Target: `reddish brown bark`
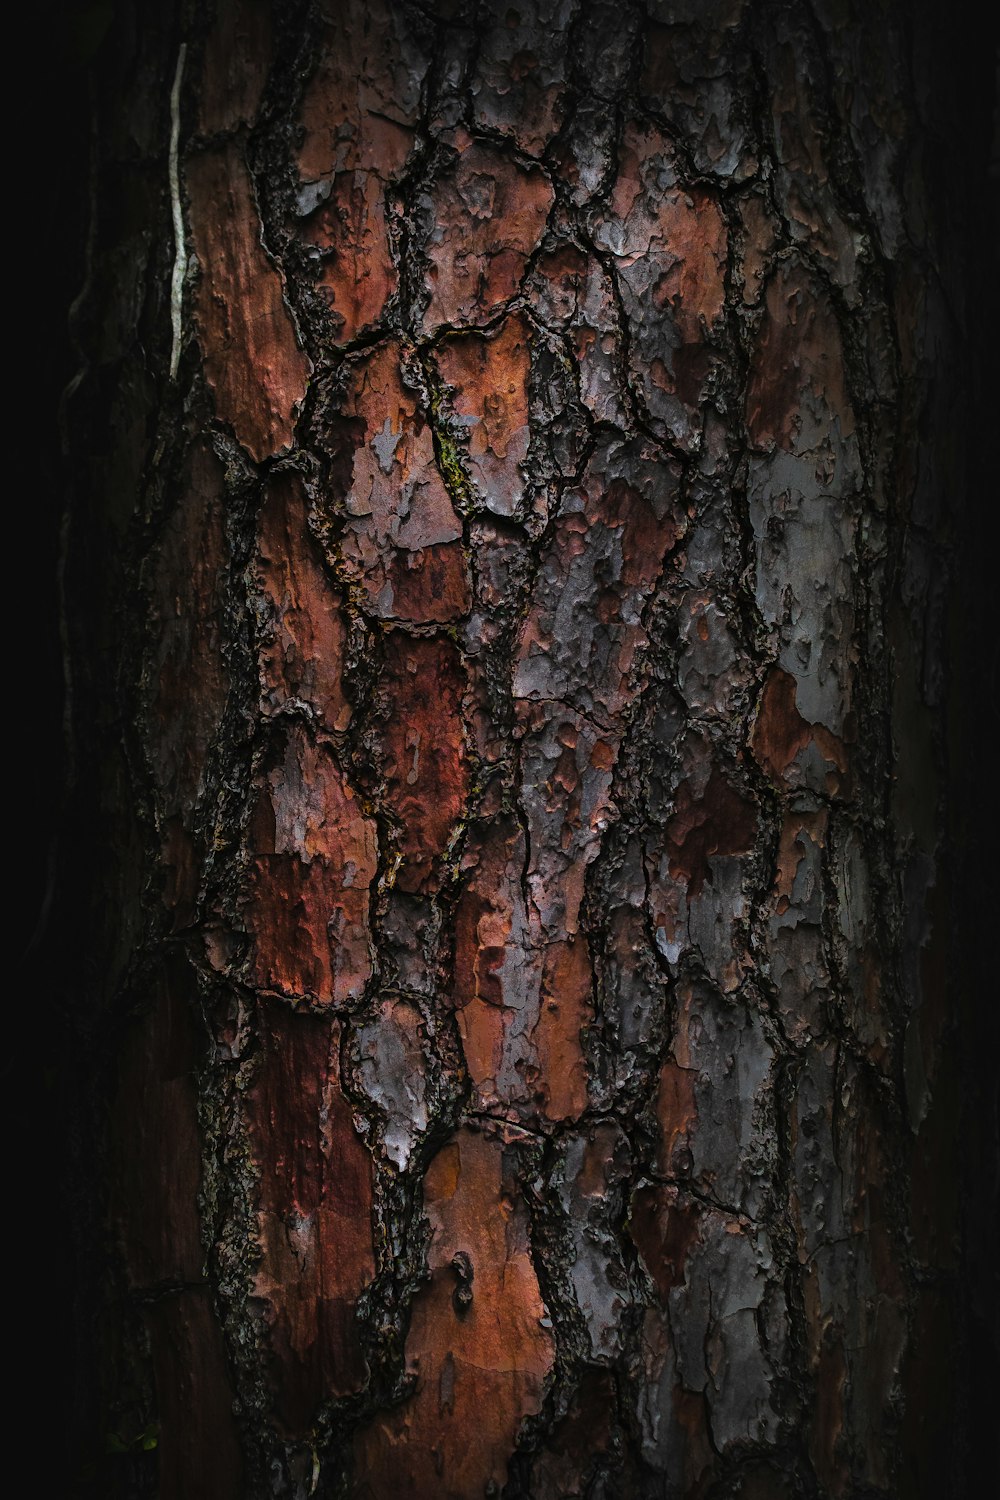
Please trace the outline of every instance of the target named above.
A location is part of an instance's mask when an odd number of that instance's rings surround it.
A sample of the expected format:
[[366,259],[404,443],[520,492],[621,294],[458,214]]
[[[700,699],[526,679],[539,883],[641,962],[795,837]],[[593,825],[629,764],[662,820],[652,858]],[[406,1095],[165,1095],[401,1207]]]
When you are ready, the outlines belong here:
[[[118,821],[119,926],[93,950],[117,1074],[110,1124],[115,1328],[123,1330],[101,1399],[157,1436],[136,1494],[443,1496],[923,1495],[908,1454],[935,1388],[920,1341],[942,1337],[932,1282],[956,1275],[945,1140],[957,1117],[942,899],[940,640],[916,641],[931,589],[927,538],[944,527],[951,456],[922,435],[946,425],[950,399],[935,365],[948,308],[925,266],[941,239],[902,180],[923,140],[901,8],[566,1],[314,4],[221,0],[166,33],[142,33],[120,123],[100,138],[97,187],[134,152],[161,187],[138,207],[141,243],[163,241],[130,283],[101,292],[122,347],[91,362],[120,377],[107,419],[122,448],[98,465],[105,596],[130,586],[128,607],[107,611],[108,661],[91,679],[112,687],[125,746],[86,762],[92,797]],[[67,559],[71,608],[86,556],[74,537]]]

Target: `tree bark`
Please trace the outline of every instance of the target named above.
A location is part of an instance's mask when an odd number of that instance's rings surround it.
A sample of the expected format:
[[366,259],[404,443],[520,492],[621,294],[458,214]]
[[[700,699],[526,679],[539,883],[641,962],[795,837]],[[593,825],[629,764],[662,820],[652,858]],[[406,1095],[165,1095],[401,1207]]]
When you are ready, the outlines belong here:
[[90,849],[77,1034],[89,1081],[88,1180],[102,1185],[77,1212],[91,1341],[82,1464],[102,1494],[223,1497],[916,1496],[963,1493],[962,1367],[969,1362],[957,1152],[970,1073],[952,967],[947,641],[962,608],[955,581],[967,398],[957,378],[970,317],[964,247],[935,158],[934,36],[925,14],[896,4],[561,0],[306,3],[222,0],[210,7],[121,8],[94,66],[90,252],[73,325],[82,365],[65,404],[72,483],[64,557],[77,873]]

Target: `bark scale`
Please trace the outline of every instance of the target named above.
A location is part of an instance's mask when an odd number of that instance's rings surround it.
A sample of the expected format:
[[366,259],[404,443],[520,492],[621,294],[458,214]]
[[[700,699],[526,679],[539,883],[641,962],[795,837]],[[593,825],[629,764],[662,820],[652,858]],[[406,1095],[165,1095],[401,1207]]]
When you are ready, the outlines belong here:
[[71,452],[107,434],[70,504],[66,594],[78,702],[79,784],[102,826],[101,900],[90,940],[92,1050],[108,1067],[109,1192],[97,1211],[114,1244],[105,1307],[115,1348],[99,1392],[113,1492],[175,1496],[844,1496],[930,1493],[925,1450],[956,1263],[946,1157],[955,1113],[940,854],[944,486],[961,483],[950,367],[964,310],[948,304],[947,248],[921,193],[920,88],[901,7],[717,3],[307,4],[225,0],[137,24],[106,65],[94,144],[94,251],[76,322],[87,365],[68,405]]

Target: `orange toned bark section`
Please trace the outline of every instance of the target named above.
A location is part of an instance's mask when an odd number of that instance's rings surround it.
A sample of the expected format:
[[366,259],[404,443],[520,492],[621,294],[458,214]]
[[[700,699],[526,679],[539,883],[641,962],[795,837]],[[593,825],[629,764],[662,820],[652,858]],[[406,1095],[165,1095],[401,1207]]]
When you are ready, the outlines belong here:
[[466,678],[459,653],[450,640],[413,638],[397,630],[386,639],[385,666],[380,686],[387,707],[381,735],[387,806],[399,821],[399,850],[402,860],[396,883],[403,891],[434,891],[441,885],[441,860],[466,801],[469,788],[469,772],[461,711]]
[[793,789],[799,784],[800,777],[796,769],[796,762],[801,752],[814,745],[830,768],[826,773],[827,789],[832,796],[840,792],[848,769],[847,750],[842,740],[820,724],[811,724],[803,718],[797,706],[795,678],[780,667],[773,666],[765,681],[749,743],[751,752],[760,767],[777,783]]
[[471,599],[468,572],[461,540],[463,527],[435,464],[432,432],[401,380],[399,344],[389,343],[356,366],[345,398],[340,425],[342,469],[350,476],[345,496],[336,496],[348,513],[339,545],[347,577],[359,587],[364,609],[380,618],[419,623],[447,623],[467,613]]
[[482,320],[516,292],[530,255],[541,236],[554,197],[551,185],[541,170],[520,168],[499,152],[462,135],[455,141],[459,153],[453,169],[435,185],[433,203],[435,221],[428,248],[430,304],[426,315],[429,326]]
[[426,1174],[423,1199],[432,1230],[428,1259],[430,1283],[415,1299],[406,1347],[407,1363],[416,1378],[416,1391],[399,1409],[378,1416],[357,1438],[355,1446],[355,1492],[366,1500],[394,1500],[402,1494],[417,1500],[459,1500],[502,1490],[521,1421],[540,1409],[544,1382],[553,1362],[553,1335],[540,1324],[546,1313],[530,1252],[527,1217],[500,1141],[464,1127],[436,1156]]
[[292,699],[309,704],[319,723],[329,730],[344,731],[352,713],[344,694],[342,675],[346,632],[339,593],[334,589],[321,561],[317,545],[309,531],[307,499],[298,475],[287,473],[272,477],[259,520],[258,543],[258,578],[268,618],[261,658],[262,709],[272,714]]
[[344,0],[324,8],[326,25],[319,42],[320,61],[304,94],[299,117],[303,136],[295,160],[302,180],[318,181],[339,168],[354,168],[366,164],[382,164],[387,171],[397,170],[406,156],[404,144],[417,117],[421,81],[413,53],[404,59],[402,38],[391,0]]
[[330,305],[338,342],[348,342],[379,317],[398,280],[387,235],[386,185],[401,169],[412,145],[421,74],[412,53],[404,60],[392,4],[384,0],[346,0],[330,9],[320,46],[320,62],[306,90],[300,112],[302,139],[296,163],[303,188],[303,202],[316,201],[301,227],[302,238],[321,252],[320,286]]
[[339,343],[347,343],[379,318],[391,293],[396,289],[397,276],[388,245],[383,183],[377,171],[337,173],[326,200],[303,222],[302,237],[322,253],[318,284],[329,305]]
[[250,829],[252,859],[246,920],[253,938],[252,977],[255,985],[293,997],[308,996],[325,1003],[342,1002],[361,993],[371,972],[368,926],[369,889],[375,877],[377,850],[375,824],[366,817],[332,756],[296,725],[285,740],[280,760],[267,772],[260,790]]
[[673,351],[670,370],[655,356],[650,367],[652,383],[675,395],[690,408],[698,403],[702,386],[712,364],[711,352],[705,347],[705,332],[719,320],[724,308],[727,237],[725,221],[716,199],[703,190],[696,189],[664,197],[653,238],[661,237],[670,264],[653,286],[654,305],[669,308],[681,344]]
[[668,1057],[662,1064],[659,1074],[655,1109],[660,1131],[660,1141],[657,1156],[657,1169],[666,1176],[678,1176],[691,1164],[688,1143],[690,1133],[697,1120],[695,1089],[696,1076],[693,1069]]
[[297,345],[291,318],[282,298],[282,279],[260,243],[261,227],[241,143],[237,138],[190,160],[187,171],[192,236],[201,269],[196,296],[196,313],[206,379],[213,393],[218,417],[231,426],[237,438],[258,463],[292,443],[296,407],[305,395],[310,363]]
[[587,1105],[587,1068],[581,1041],[582,1028],[593,1018],[592,974],[586,935],[579,933],[574,937],[545,947],[542,975],[541,1012],[534,1036],[544,1112],[549,1119],[557,1120],[579,1116]]
[[711,347],[711,333],[723,316],[728,242],[726,224],[718,199],[702,188],[682,185],[672,142],[654,125],[626,125],[620,150],[620,171],[610,197],[611,219],[598,229],[598,237],[617,259],[625,310],[634,331],[630,353],[632,377],[653,418],[686,444],[693,434],[691,418],[701,401],[706,381],[719,356]]
[[521,315],[513,315],[505,321],[498,334],[488,339],[471,334],[444,341],[438,348],[438,365],[443,378],[452,389],[452,408],[468,428],[468,453],[471,476],[486,505],[496,514],[508,516],[516,512],[525,487],[519,466],[527,456],[529,435],[528,386],[530,371],[531,324]]
[[355,1131],[339,1077],[340,1025],[325,1018],[271,1006],[263,1016],[260,1065],[247,1101],[250,1147],[260,1172],[258,1219],[263,1256],[255,1274],[254,1291],[265,1309],[270,1356],[268,1368],[276,1418],[283,1429],[293,1433],[307,1429],[320,1402],[350,1393],[365,1383],[366,1367],[355,1315],[358,1297],[375,1273],[371,1229],[372,1195],[371,1157]]
[[675,261],[657,285],[657,299],[670,305],[684,344],[695,344],[720,317],[724,309],[727,242],[725,221],[717,201],[704,190],[693,189],[689,192],[665,196],[659,220],[664,242]]

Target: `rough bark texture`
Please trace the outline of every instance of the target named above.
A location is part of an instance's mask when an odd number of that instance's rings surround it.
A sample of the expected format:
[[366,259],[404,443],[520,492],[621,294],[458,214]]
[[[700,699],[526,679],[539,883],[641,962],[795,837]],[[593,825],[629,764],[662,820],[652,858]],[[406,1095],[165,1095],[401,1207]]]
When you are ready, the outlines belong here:
[[103,1495],[416,1497],[930,1496],[962,1492],[960,1413],[945,1398],[965,1358],[955,1143],[963,1128],[959,1005],[950,982],[945,648],[962,471],[963,391],[954,376],[970,311],[934,157],[933,35],[895,4],[546,0],[501,4],[219,0],[215,6],[120,14],[95,89],[92,251],[74,326],[85,364],[66,411],[75,474],[64,569],[79,789],[98,842],[99,899],[89,908],[83,1025],[109,1171],[82,1229],[109,1252],[98,1273],[103,1357],[92,1403]]

